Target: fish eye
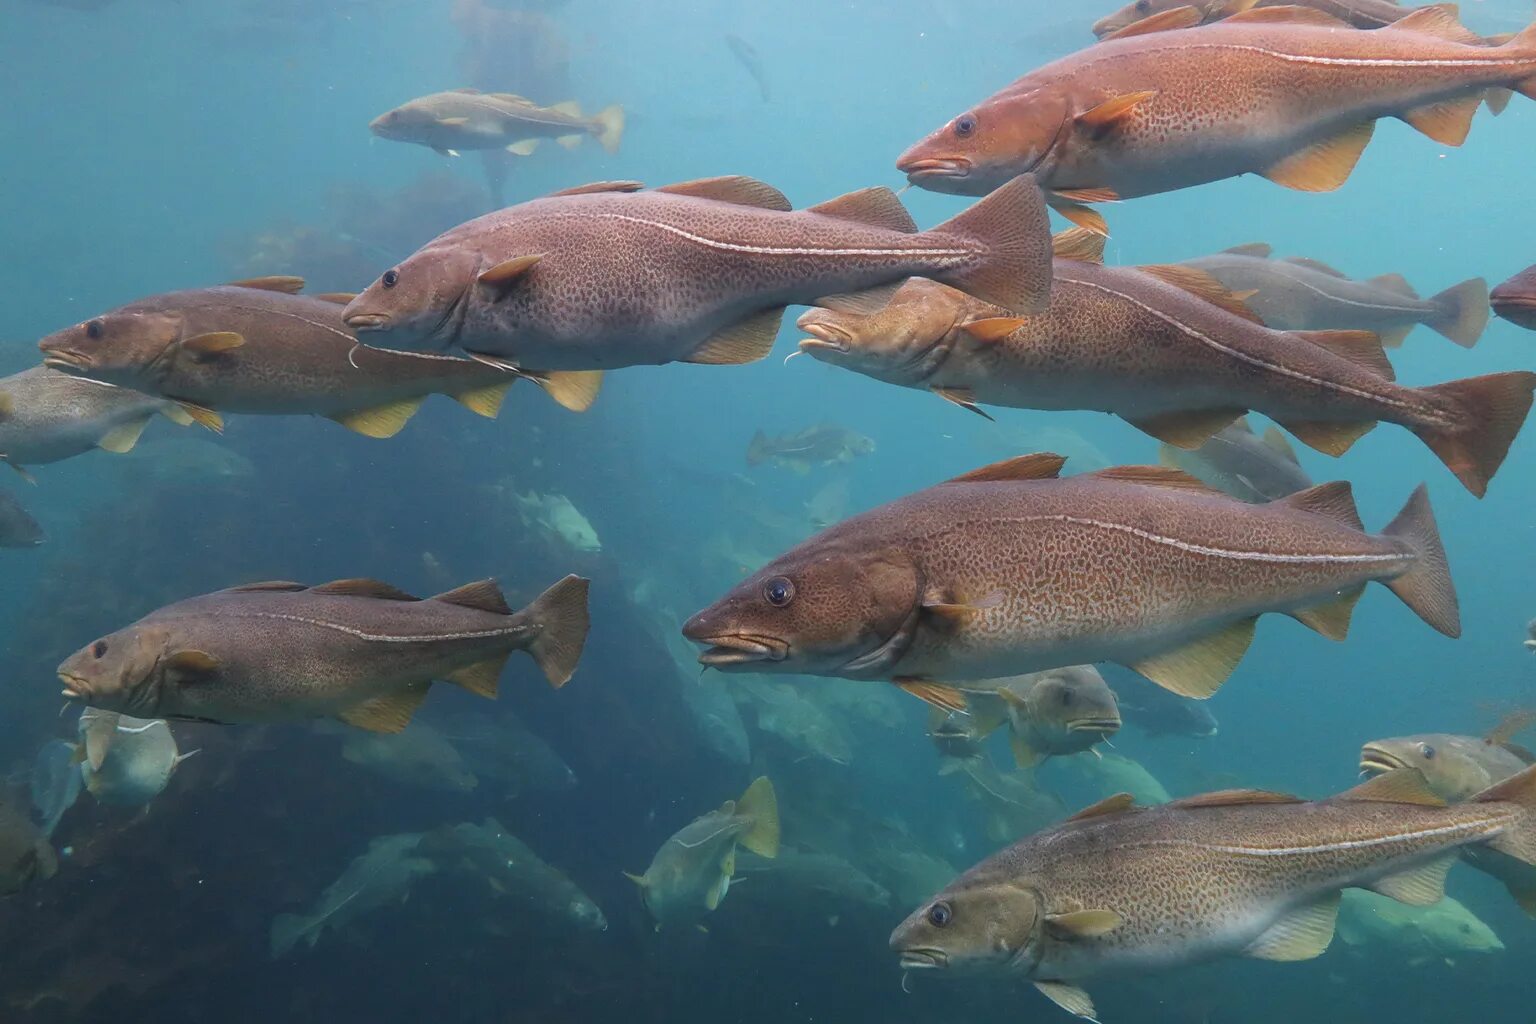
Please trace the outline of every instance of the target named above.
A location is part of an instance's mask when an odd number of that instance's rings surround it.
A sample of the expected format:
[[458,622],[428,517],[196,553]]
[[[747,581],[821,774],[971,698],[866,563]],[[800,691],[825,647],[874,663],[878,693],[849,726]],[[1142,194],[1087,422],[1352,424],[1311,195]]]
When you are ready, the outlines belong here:
[[92,645],[92,655],[98,660],[104,657],[108,650],[108,643],[104,640],[99,640]]
[[929,923],[936,928],[944,928],[953,920],[953,910],[949,903],[941,901],[935,903],[930,907],[926,916]]
[[787,606],[793,599],[796,590],[791,580],[783,576],[770,579],[764,586],[763,595],[770,605],[780,608]]
[[1421,754],[1425,760],[1433,760],[1436,755],[1436,750],[1432,745],[1425,743],[1420,743],[1419,748]]
[[95,319],[88,321],[85,325],[85,332],[88,338],[92,340],[99,340],[102,336],[104,332],[104,323],[99,319]]
[[954,123],[954,131],[957,136],[964,138],[973,134],[977,126],[977,122],[976,118],[973,114],[967,113],[957,118]]
[[394,269],[390,269],[382,275],[382,283],[385,288],[393,288],[398,282],[399,276],[398,271]]

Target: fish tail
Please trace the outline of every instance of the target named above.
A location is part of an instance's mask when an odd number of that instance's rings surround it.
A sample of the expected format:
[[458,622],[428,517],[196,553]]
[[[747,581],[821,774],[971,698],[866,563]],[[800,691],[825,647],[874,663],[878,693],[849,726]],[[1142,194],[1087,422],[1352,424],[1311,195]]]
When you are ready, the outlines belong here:
[[1438,528],[1424,486],[1420,485],[1412,494],[1401,511],[1383,531],[1383,535],[1400,543],[1415,557],[1412,567],[1398,577],[1385,581],[1386,585],[1426,623],[1447,636],[1458,637],[1461,631],[1458,602]]
[[982,249],[981,258],[962,269],[936,275],[938,279],[978,298],[1021,314],[1041,313],[1049,306],[1052,271],[1052,247],[1047,206],[1032,174],[1018,176],[955,217],[925,233],[931,237],[962,241]]
[[589,580],[575,575],[569,575],[549,588],[522,611],[539,630],[528,650],[552,686],[559,688],[569,680],[580,658],[589,628],[589,617],[587,600]]
[[736,813],[752,821],[751,827],[740,837],[739,844],[762,857],[773,858],[777,856],[780,842],[780,823],[775,790],[770,780],[765,776],[760,776],[751,783],[736,805]]
[[1536,374],[1528,371],[1514,371],[1470,378],[1419,389],[1420,393],[1451,407],[1455,422],[1451,425],[1420,426],[1411,428],[1474,495],[1483,497],[1488,484],[1503,462],[1531,407]]
[[1474,803],[1500,803],[1514,805],[1522,812],[1514,825],[1488,842],[1485,850],[1472,851],[1468,859],[1469,863],[1503,881],[1514,898],[1529,915],[1536,916],[1536,766],[1532,766],[1470,798]]
[[767,436],[761,430],[757,430],[749,443],[746,459],[749,466],[755,466],[761,464],[769,456]]
[[1459,345],[1471,348],[1479,340],[1488,322],[1490,310],[1487,284],[1482,278],[1474,278],[1442,291],[1428,300],[1436,309],[1426,322],[1427,326]]
[[599,127],[597,139],[602,148],[609,154],[617,153],[625,125],[625,116],[621,105],[614,104],[595,114],[593,119]]

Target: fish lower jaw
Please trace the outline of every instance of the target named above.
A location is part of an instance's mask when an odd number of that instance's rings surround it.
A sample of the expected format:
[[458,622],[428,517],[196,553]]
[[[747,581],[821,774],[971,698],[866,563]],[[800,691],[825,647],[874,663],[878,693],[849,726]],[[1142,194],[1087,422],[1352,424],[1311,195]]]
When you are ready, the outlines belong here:
[[1362,774],[1383,774],[1409,767],[1406,763],[1384,753],[1373,751],[1367,751],[1362,754],[1359,767]]
[[708,646],[699,654],[699,662],[705,666],[723,668],[744,664],[784,661],[788,654],[788,644],[776,638],[736,635],[699,638],[698,642]]
[[347,326],[358,332],[370,332],[387,330],[390,318],[388,314],[382,313],[354,313],[343,319]]
[[914,184],[940,179],[963,179],[970,176],[972,168],[969,160],[962,158],[924,158],[900,163],[897,169],[906,175],[909,181]]
[[44,367],[68,373],[82,373],[88,368],[88,362],[84,357],[72,352],[56,352],[45,355],[43,361]]
[[899,955],[899,965],[902,970],[944,969],[948,964],[948,955],[941,950],[926,948],[902,950]]
[[62,696],[68,700],[88,701],[90,696],[89,686],[83,678],[66,673],[59,673],[59,678],[63,684]]
[[1090,732],[1108,734],[1118,732],[1121,727],[1122,723],[1119,719],[1085,719],[1068,723],[1067,728],[1069,732]]

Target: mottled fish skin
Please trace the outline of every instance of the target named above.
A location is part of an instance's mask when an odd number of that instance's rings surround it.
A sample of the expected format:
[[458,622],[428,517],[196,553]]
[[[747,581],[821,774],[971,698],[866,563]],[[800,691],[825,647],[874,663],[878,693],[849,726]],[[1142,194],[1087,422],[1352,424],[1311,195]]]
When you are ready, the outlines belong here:
[[[726,357],[700,355],[706,343],[724,329],[827,294],[855,292],[900,280],[913,272],[957,280],[982,272],[996,259],[1012,265],[1007,288],[1045,299],[1049,267],[1037,232],[1047,230],[1045,208],[1033,183],[1024,178],[1006,195],[1004,206],[982,211],[1008,239],[995,247],[980,239],[938,229],[917,233],[808,210],[791,211],[769,187],[744,179],[725,179],[772,207],[659,190],[619,191],[637,184],[616,183],[545,197],[485,215],[446,232],[384,275],[348,305],[343,315],[368,345],[397,349],[471,352],[546,370],[588,370],[677,361],[743,362],[762,357],[773,342],[769,331],[745,352]],[[869,190],[888,220],[911,222],[890,192]],[[519,258],[537,260],[506,280],[478,281]],[[714,180],[668,187],[720,188]]]
[[1423,775],[1430,788],[1442,799],[1452,803],[1463,801],[1477,793],[1522,771],[1532,763],[1522,749],[1480,737],[1455,734],[1420,734],[1371,741],[1363,746],[1360,757],[1360,770],[1365,773],[1378,774],[1404,768],[1414,768]]
[[13,495],[7,492],[0,492],[0,548],[27,548],[39,546],[47,539],[42,528]]
[[[1086,193],[1075,198],[1135,197],[1175,190],[1249,173],[1273,172],[1288,158],[1384,117],[1401,117],[1446,101],[1472,101],[1489,88],[1519,88],[1536,79],[1536,34],[1529,29],[1504,46],[1490,47],[1438,37],[1422,23],[1442,13],[1432,9],[1377,32],[1343,31],[1327,24],[1230,19],[1202,27],[1161,31],[1104,41],[1032,72],[942,127],[903,154],[897,165],[915,185],[941,192],[980,196],[1019,173],[1031,171],[1048,191]],[[1094,110],[1104,103],[1151,93],[1125,110]],[[1308,190],[1328,190],[1343,179],[1326,175],[1305,185]]]
[[1532,266],[1495,288],[1490,296],[1494,311],[1504,319],[1526,329],[1536,331],[1536,266]]
[[[485,93],[472,89],[459,89],[416,98],[373,119],[369,128],[377,137],[423,145],[441,151],[474,150],[509,148],[525,141],[551,138],[579,140],[587,135],[598,139],[610,153],[617,150],[624,123],[621,108],[611,107],[588,119],[572,106],[542,107],[523,97],[506,93]],[[534,147],[525,145],[514,151],[527,156]]]
[[[1151,16],[1191,5],[1201,16],[1201,24],[1210,24],[1252,7],[1282,6],[1281,0],[1195,0],[1136,0],[1119,10],[1102,18],[1092,26],[1094,34],[1101,38]],[[1396,22],[1419,8],[1399,5],[1391,0],[1283,0],[1283,5],[1309,8],[1332,16],[1360,29],[1377,29]]]
[[1258,503],[1276,500],[1313,486],[1313,481],[1297,462],[1294,452],[1274,427],[1268,428],[1262,437],[1254,433],[1242,419],[1215,434],[1198,449],[1187,450],[1165,444],[1160,447],[1160,461],[1180,468],[1213,487],[1247,502]]
[[44,367],[35,367],[0,380],[0,458],[17,467],[40,465],[64,460],[99,447],[103,439],[115,429],[132,423],[143,423],[158,413],[165,415],[173,407],[163,399],[126,388],[112,387]]

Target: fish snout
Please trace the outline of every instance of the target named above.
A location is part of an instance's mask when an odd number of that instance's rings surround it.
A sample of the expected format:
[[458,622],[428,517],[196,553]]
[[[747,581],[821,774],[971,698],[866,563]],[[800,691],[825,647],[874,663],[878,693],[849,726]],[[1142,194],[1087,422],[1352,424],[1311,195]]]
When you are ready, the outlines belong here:
[[948,954],[941,950],[929,947],[902,948],[898,937],[893,937],[891,946],[899,955],[899,967],[904,970],[942,969],[948,966]]
[[1378,775],[1409,767],[1407,762],[1385,750],[1374,746],[1368,745],[1362,749],[1359,769],[1362,774]]
[[782,661],[788,656],[789,646],[787,642],[773,637],[737,632],[721,628],[707,610],[695,615],[685,623],[682,631],[685,638],[704,647],[698,659],[703,666],[719,668],[770,661]]
[[1118,732],[1122,725],[1122,720],[1117,716],[1095,716],[1072,720],[1067,723],[1068,732],[1095,732],[1107,735]]
[[91,364],[90,358],[83,353],[65,348],[41,348],[44,354],[43,363],[45,367],[67,373],[78,374],[88,370]]
[[801,316],[797,322],[797,327],[811,336],[798,342],[800,351],[813,354],[818,351],[835,351],[839,353],[846,353],[850,351],[853,339],[851,333],[839,326],[818,318],[819,311],[813,310]]
[[344,324],[356,331],[361,332],[380,331],[388,329],[388,325],[390,318],[389,314],[380,312],[356,312],[348,314],[344,317]]
[[897,163],[897,170],[907,176],[909,183],[934,187],[934,183],[954,179],[963,179],[969,177],[972,172],[973,162],[965,157],[915,157],[905,154]]
[[1095,36],[1101,39],[1106,35],[1125,27],[1132,23],[1121,11],[1101,18],[1092,25],[1091,30]]
[[89,702],[91,695],[91,688],[88,680],[69,672],[61,671],[57,674],[64,685],[62,695],[65,699],[74,701]]

